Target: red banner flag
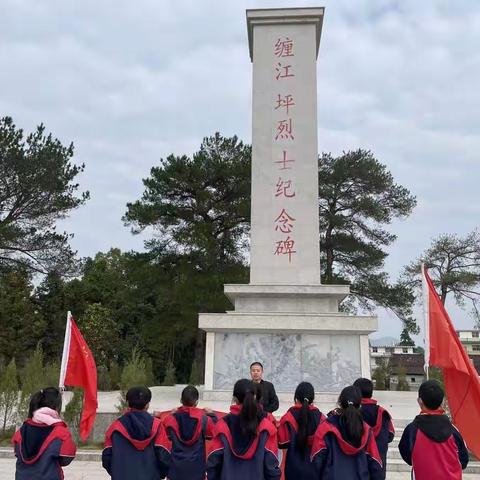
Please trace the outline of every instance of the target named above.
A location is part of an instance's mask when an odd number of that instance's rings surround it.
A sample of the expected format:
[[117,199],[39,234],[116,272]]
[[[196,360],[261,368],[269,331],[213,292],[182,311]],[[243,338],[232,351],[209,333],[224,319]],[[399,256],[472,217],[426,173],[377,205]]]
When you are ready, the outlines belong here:
[[84,442],[90,433],[94,423],[98,404],[97,401],[97,372],[94,357],[77,326],[70,312],[68,312],[62,361],[60,376],[60,388],[67,386],[81,387],[84,391],[83,400],[83,407],[80,425],[80,437]]
[[444,377],[446,394],[453,423],[461,433],[469,449],[474,453],[476,457],[480,459],[480,380],[477,372],[460,341],[446,310],[440,299],[426,270],[423,268],[424,295],[426,322],[426,366],[431,365],[441,368]]

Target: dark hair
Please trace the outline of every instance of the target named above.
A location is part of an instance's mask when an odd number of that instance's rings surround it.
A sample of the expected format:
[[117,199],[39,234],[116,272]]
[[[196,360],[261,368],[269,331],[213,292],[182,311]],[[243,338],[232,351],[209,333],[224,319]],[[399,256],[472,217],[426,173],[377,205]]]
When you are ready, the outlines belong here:
[[152,395],[150,389],[144,386],[137,386],[131,388],[127,391],[126,398],[129,408],[140,410],[144,410],[147,404],[151,401]]
[[340,394],[338,401],[340,408],[340,423],[347,441],[356,447],[360,446],[362,437],[364,433],[364,425],[362,415],[360,411],[361,399],[361,394],[359,389],[354,386],[349,386],[344,388]]
[[296,439],[296,448],[301,451],[305,451],[307,444],[308,437],[309,407],[313,402],[315,394],[313,385],[308,382],[301,382],[296,388],[294,396],[294,400],[302,405],[298,417],[298,429]]
[[28,418],[32,418],[35,411],[41,408],[46,407],[50,408],[58,412],[62,411],[61,410],[62,404],[62,396],[60,392],[57,388],[53,387],[49,387],[35,393],[31,396],[28,414]]
[[444,392],[440,384],[437,380],[428,380],[422,383],[419,389],[418,393],[419,397],[422,401],[425,407],[430,410],[435,410],[439,408],[442,404],[444,397]]
[[368,399],[372,398],[373,392],[373,383],[370,379],[364,378],[359,378],[352,384],[360,390],[362,398],[366,398]]
[[236,382],[234,386],[233,395],[242,406],[240,413],[240,426],[243,434],[248,437],[256,437],[259,420],[259,414],[260,412],[258,404],[259,396],[259,390],[256,385],[251,380],[245,379],[241,379]]
[[257,361],[253,362],[250,366],[249,369],[253,368],[252,367],[257,365],[257,366],[261,367],[262,371],[264,369],[263,364],[261,362]]
[[198,401],[199,397],[199,393],[196,387],[189,385],[183,389],[181,396],[181,401],[182,405],[189,407],[191,407],[195,406]]

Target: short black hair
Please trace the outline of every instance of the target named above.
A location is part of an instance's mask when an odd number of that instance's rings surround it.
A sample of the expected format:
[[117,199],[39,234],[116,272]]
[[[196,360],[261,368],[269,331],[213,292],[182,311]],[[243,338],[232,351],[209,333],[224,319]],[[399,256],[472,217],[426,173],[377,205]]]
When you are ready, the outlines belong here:
[[372,398],[373,392],[373,383],[370,379],[364,378],[357,378],[353,384],[353,386],[357,387],[360,390],[362,398],[366,398],[368,399]]
[[151,401],[152,395],[150,389],[144,386],[137,386],[129,389],[126,395],[126,398],[129,408],[140,410],[144,410],[147,404]]
[[189,385],[183,389],[181,396],[181,402],[183,406],[190,407],[194,407],[197,402],[199,398],[199,393],[196,387],[192,386],[193,385]]
[[61,412],[62,402],[62,396],[60,391],[55,387],[48,387],[37,392],[32,395],[30,401],[28,414],[28,418],[32,418],[35,411],[41,408],[46,407],[50,408],[58,412]]
[[263,371],[264,368],[262,363],[258,361],[256,361],[252,363],[249,368],[250,370],[253,366],[257,365],[260,366]]
[[418,393],[419,397],[422,401],[425,407],[430,410],[435,410],[439,408],[442,404],[444,397],[444,392],[440,384],[437,380],[428,380],[422,383],[419,389]]

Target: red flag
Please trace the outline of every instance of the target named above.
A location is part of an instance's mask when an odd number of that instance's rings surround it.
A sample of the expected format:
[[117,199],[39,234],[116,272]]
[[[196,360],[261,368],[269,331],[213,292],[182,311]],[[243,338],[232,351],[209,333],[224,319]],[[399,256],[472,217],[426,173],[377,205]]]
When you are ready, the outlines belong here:
[[83,407],[80,425],[80,437],[84,442],[89,434],[93,426],[98,405],[97,400],[97,372],[94,357],[77,326],[70,312],[68,312],[64,346],[63,353],[60,377],[60,387],[69,386],[81,387],[84,391],[83,402]]
[[480,427],[480,380],[477,372],[460,341],[451,321],[444,307],[426,270],[423,269],[426,317],[426,359],[428,364],[441,368],[444,376],[446,394],[452,418],[453,424],[458,428],[470,450],[474,453],[476,457],[480,459],[480,437],[479,433]]

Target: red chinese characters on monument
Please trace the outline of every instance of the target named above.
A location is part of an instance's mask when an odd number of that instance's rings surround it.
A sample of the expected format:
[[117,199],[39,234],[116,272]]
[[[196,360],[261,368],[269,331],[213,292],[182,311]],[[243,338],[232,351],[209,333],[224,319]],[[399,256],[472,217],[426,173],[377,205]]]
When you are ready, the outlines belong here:
[[292,125],[292,120],[290,117],[289,119],[283,120],[278,121],[277,126],[277,128],[275,138],[276,141],[280,139],[287,140],[294,140],[293,130]]
[[286,198],[291,198],[295,197],[295,191],[291,191],[292,187],[292,181],[290,180],[283,180],[280,176],[277,182],[276,187],[275,197],[283,196]]
[[275,68],[276,72],[275,79],[278,80],[296,76],[291,72],[292,65],[287,65],[280,62],[278,62],[276,67]]
[[291,107],[295,105],[294,100],[292,95],[290,94],[283,96],[279,93],[276,102],[275,111],[281,108],[285,108],[286,114],[289,115],[290,106]]
[[294,45],[292,40],[288,37],[284,37],[286,38],[278,38],[275,44],[274,51],[274,55],[277,57],[287,57],[294,56],[293,49]]
[[289,215],[283,207],[283,209],[275,220],[275,231],[279,231],[283,233],[291,233],[293,229],[294,225],[293,223],[296,219]]
[[[278,93],[274,101],[273,110],[281,114],[280,118],[275,119],[275,131],[273,137],[274,142],[295,142],[294,123],[292,116],[295,105],[294,97],[291,93],[291,80],[295,76],[292,58],[288,60],[282,60],[286,57],[294,57],[294,40],[287,36],[277,39],[274,45],[273,52],[275,58],[274,65],[275,70],[274,75],[275,80],[279,82],[279,89],[282,90],[286,88],[290,91]],[[274,231],[288,236],[275,242],[274,256],[287,256],[290,264],[293,255],[297,253],[295,246],[295,241],[292,237],[296,220],[293,215],[288,213],[286,208],[282,207],[280,212],[274,221]],[[291,179],[279,177],[275,185],[274,197],[287,201],[296,195]],[[295,159],[288,154],[288,149],[283,149],[281,159],[273,161],[277,166],[277,170],[293,170]]]
[[289,166],[290,163],[295,163],[295,159],[288,158],[287,151],[283,149],[282,155],[282,159],[280,160],[275,161],[274,163],[279,164],[279,170],[289,170],[293,167]]
[[294,250],[295,241],[288,236],[285,240],[281,240],[276,242],[276,249],[274,254],[277,255],[288,255],[289,261],[290,262],[291,262],[292,254],[296,254],[296,250]]

